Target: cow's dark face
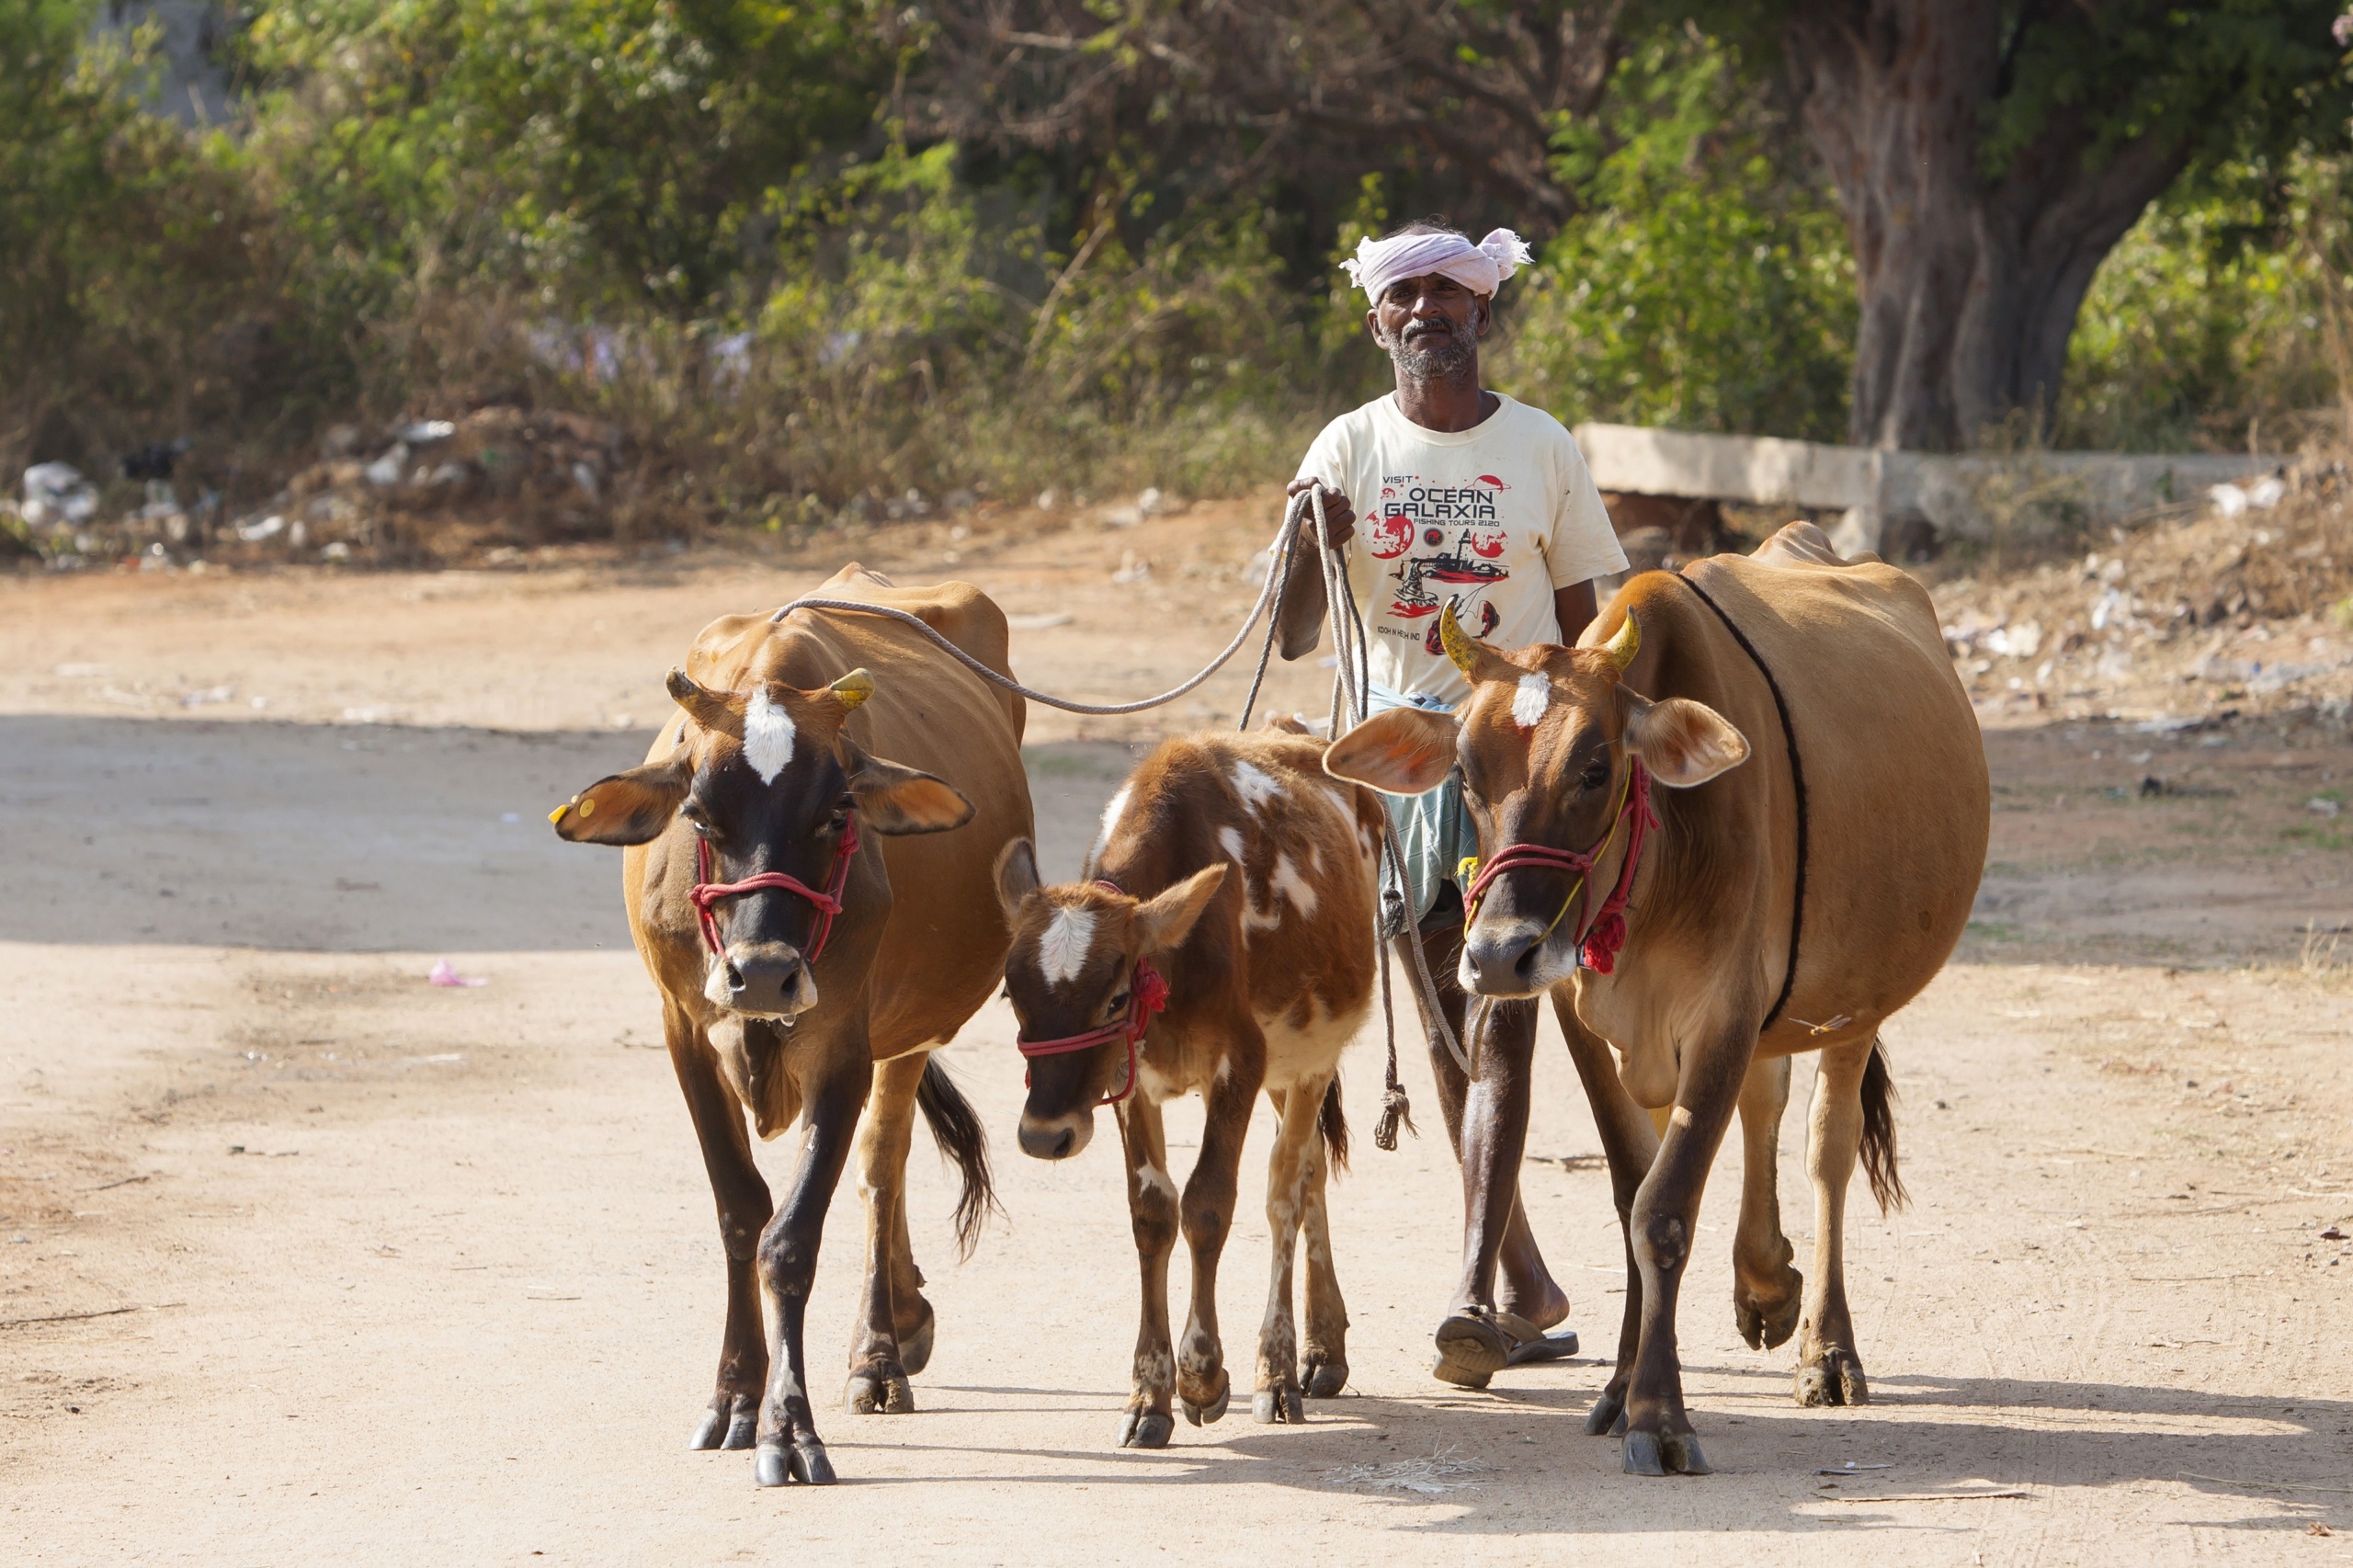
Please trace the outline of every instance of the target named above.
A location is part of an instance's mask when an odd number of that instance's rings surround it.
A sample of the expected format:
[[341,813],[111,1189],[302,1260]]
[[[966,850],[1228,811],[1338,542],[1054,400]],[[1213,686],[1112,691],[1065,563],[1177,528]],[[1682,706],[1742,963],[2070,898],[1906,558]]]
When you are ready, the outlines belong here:
[[[842,847],[854,816],[861,833],[890,835],[944,831],[970,820],[974,808],[961,793],[935,777],[865,754],[847,733],[847,719],[873,690],[871,679],[858,670],[829,687],[806,690],[766,680],[741,693],[710,691],[674,670],[667,687],[689,717],[670,756],[597,782],[551,815],[560,835],[574,842],[642,845],[679,824],[695,837],[705,867],[700,882],[732,883],[779,872],[819,892],[830,892]],[[791,1019],[819,1001],[813,952],[824,918],[816,905],[788,888],[765,888],[720,899],[711,909],[721,951],[709,953],[704,995],[714,1006],[748,1017]],[[870,893],[862,911],[856,898],[835,921],[829,945],[887,911],[887,904]]]
[[1103,1097],[1128,1088],[1129,1055],[1121,1027],[1130,1017],[1139,960],[1159,960],[1182,944],[1224,879],[1223,863],[1207,869],[1150,900],[1139,900],[1093,882],[1040,886],[1032,846],[1017,839],[1000,855],[996,869],[999,896],[1013,939],[1006,960],[1006,988],[1022,1041],[1068,1040],[1101,1029],[1113,1035],[1086,1049],[1029,1058],[1029,1088],[1017,1135],[1022,1150],[1034,1157],[1058,1161],[1079,1153],[1092,1139],[1096,1108]]
[[1466,991],[1500,997],[1532,996],[1574,975],[1582,925],[1606,898],[1621,868],[1627,835],[1611,833],[1629,790],[1631,763],[1639,756],[1657,785],[1688,789],[1745,761],[1749,747],[1737,730],[1711,710],[1684,699],[1648,702],[1621,683],[1640,647],[1640,631],[1630,615],[1608,642],[1596,649],[1538,645],[1504,654],[1462,632],[1448,608],[1440,627],[1449,655],[1471,679],[1473,693],[1457,715],[1400,708],[1370,718],[1329,749],[1325,767],[1336,776],[1394,794],[1419,793],[1437,787],[1459,766],[1484,861],[1509,845],[1532,845],[1599,856],[1584,886],[1575,871],[1541,866],[1515,869],[1489,883],[1466,928],[1459,977]]

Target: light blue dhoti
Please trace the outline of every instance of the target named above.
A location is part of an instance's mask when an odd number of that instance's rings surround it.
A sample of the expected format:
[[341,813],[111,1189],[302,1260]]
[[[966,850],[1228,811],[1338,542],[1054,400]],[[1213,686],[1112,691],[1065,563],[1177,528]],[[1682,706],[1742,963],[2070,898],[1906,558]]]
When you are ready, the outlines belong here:
[[[1463,859],[1480,854],[1476,828],[1464,801],[1461,772],[1455,769],[1438,787],[1418,796],[1383,796],[1391,830],[1406,881],[1405,897],[1415,929],[1436,905],[1442,885],[1457,882],[1457,868]],[[1452,712],[1451,706],[1431,697],[1404,695],[1375,683],[1367,687],[1368,710],[1371,714],[1404,706],[1439,713]]]

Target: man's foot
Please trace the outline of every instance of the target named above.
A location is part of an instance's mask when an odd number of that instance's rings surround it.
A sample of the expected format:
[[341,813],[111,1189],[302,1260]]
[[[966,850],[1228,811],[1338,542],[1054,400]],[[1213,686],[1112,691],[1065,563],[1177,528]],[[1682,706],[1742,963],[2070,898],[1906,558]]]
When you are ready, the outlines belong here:
[[1494,1373],[1506,1367],[1557,1360],[1576,1355],[1579,1346],[1578,1335],[1571,1329],[1550,1334],[1519,1314],[1472,1308],[1453,1312],[1441,1324],[1435,1336],[1438,1355],[1432,1373],[1440,1380],[1464,1388],[1485,1389]]

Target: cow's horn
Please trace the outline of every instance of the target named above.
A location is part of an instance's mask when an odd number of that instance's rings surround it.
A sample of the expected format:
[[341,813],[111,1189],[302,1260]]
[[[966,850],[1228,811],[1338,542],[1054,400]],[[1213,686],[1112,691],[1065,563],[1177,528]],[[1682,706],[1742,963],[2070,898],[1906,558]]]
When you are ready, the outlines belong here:
[[861,667],[851,671],[831,684],[829,689],[845,712],[853,710],[864,703],[874,692],[874,680],[867,670]]
[[665,681],[667,691],[699,725],[707,731],[739,735],[743,733],[741,720],[730,708],[722,697],[701,687],[679,668],[673,668]]
[[1631,610],[1626,615],[1620,629],[1602,647],[1620,673],[1629,668],[1639,653],[1641,639],[1638,622]]
[[1478,663],[1476,643],[1461,628],[1450,601],[1441,610],[1439,631],[1441,642],[1449,659],[1466,676],[1476,677]]

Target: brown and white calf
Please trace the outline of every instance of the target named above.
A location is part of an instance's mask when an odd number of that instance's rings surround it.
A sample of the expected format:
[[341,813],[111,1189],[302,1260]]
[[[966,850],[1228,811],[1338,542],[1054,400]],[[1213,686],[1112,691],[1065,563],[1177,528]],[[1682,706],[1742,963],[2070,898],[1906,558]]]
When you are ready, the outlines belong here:
[[[1291,731],[1173,739],[1148,756],[1108,805],[1083,881],[1041,887],[1031,846],[1014,843],[998,860],[998,887],[1014,938],[1006,974],[1030,1074],[1018,1142],[1033,1157],[1065,1160],[1087,1146],[1098,1106],[1116,1107],[1142,1288],[1142,1319],[1120,1446],[1163,1448],[1173,1433],[1172,1393],[1194,1425],[1221,1418],[1231,1392],[1217,1316],[1216,1272],[1234,1213],[1239,1163],[1256,1097],[1264,1089],[1280,1117],[1267,1188],[1274,1266],[1258,1344],[1253,1410],[1260,1422],[1301,1422],[1302,1395],[1336,1396],[1347,1381],[1345,1309],[1333,1267],[1324,1192],[1330,1165],[1345,1162],[1346,1134],[1336,1078],[1339,1055],[1367,1017],[1374,978],[1376,868],[1384,819],[1376,795],[1324,775],[1323,744]],[[1193,1091],[1208,1108],[1199,1155],[1180,1196],[1166,1160],[1161,1104]],[[1189,1323],[1180,1349],[1172,1350],[1167,1302],[1167,1267],[1180,1225],[1194,1264]],[[1306,1231],[1307,1301],[1303,1380],[1290,1297],[1301,1229]]]

